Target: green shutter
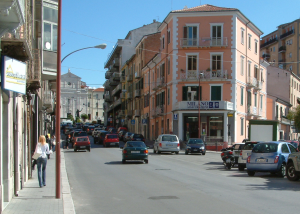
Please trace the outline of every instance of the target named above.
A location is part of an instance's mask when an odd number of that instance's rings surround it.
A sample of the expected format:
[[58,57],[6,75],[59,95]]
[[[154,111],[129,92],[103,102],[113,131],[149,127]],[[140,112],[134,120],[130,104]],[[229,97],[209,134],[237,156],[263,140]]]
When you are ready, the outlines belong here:
[[212,86],[211,89],[211,98],[212,102],[213,100],[220,101],[221,99],[221,86]]
[[182,89],[182,101],[187,101],[187,97],[188,87],[187,86],[183,86]]

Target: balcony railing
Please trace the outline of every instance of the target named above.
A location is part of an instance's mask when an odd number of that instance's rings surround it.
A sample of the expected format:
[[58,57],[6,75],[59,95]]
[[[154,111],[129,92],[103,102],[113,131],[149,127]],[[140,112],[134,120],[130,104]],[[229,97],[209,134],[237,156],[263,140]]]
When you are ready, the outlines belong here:
[[256,87],[257,86],[257,82],[258,82],[256,78],[251,76],[248,76],[247,79],[247,86],[250,87]]
[[121,75],[120,78],[120,82],[124,83],[126,80],[126,76]]
[[283,46],[279,47],[278,51],[280,52],[278,53],[282,53],[286,52],[286,46]]
[[109,85],[113,86],[118,85],[119,82],[114,80],[113,77],[113,75],[109,80]]
[[278,39],[276,38],[274,38],[260,45],[260,48],[263,48],[271,44],[273,44],[273,43],[278,41]]
[[132,110],[127,110],[126,113],[126,117],[131,117],[132,115]]
[[206,47],[204,48],[211,47],[224,47],[228,46],[228,44],[227,37],[202,37],[200,38],[181,38],[180,42],[180,46],[184,48],[191,47],[200,47],[198,48]]
[[114,81],[120,81],[120,73],[115,73],[117,72],[113,73],[112,77]]
[[261,90],[263,85],[263,83],[264,82],[257,80],[257,82],[255,86],[253,87],[257,90]]
[[127,99],[132,99],[133,97],[132,96],[132,92],[128,92],[127,95]]
[[266,53],[267,54],[263,54],[262,57],[267,59],[270,58],[270,54]]
[[180,74],[181,80],[198,80],[200,75],[201,80],[202,79],[227,79],[227,77],[228,79],[227,70],[222,70],[210,71],[206,71],[202,70],[204,71],[187,71],[181,72],[181,76]]
[[114,103],[114,107],[116,107],[122,104],[122,99],[121,98],[117,99]]
[[122,83],[118,84],[116,88],[112,91],[112,95],[114,95],[118,92],[122,90],[122,84],[120,84]]
[[130,73],[127,77],[127,82],[132,82],[133,79],[131,74]]
[[136,89],[134,95],[134,97],[140,97],[141,95],[141,90],[140,89]]
[[165,77],[159,77],[161,78],[157,78],[156,84],[156,88],[160,88],[165,86],[166,85],[165,82]]
[[118,65],[119,67],[119,58],[114,58],[113,63],[112,61],[113,66],[117,67]]
[[106,70],[105,77],[106,79],[110,79],[111,75],[112,77],[113,72],[107,71]]
[[293,29],[289,31],[281,35],[280,34],[280,39],[282,39],[290,35],[294,34],[294,29]]
[[39,86],[41,82],[41,63],[40,50],[38,49],[34,49],[33,51],[34,55],[34,59],[33,59],[32,63],[28,63],[29,70],[28,68],[27,72],[27,81],[28,83],[37,82]]
[[258,114],[257,107],[253,106],[249,106],[248,104],[247,109],[247,111],[248,115],[253,116],[259,115]]
[[123,99],[127,98],[126,97],[126,92],[121,92],[120,94],[120,98]]
[[164,114],[165,109],[165,105],[160,105],[156,107],[156,115],[160,116]]
[[156,82],[149,83],[151,84],[151,90],[157,90],[158,88],[156,86]]
[[135,74],[135,79],[140,79],[141,77],[141,73],[143,72],[139,71],[136,71]]
[[136,117],[140,117],[141,115],[141,110],[140,109],[136,109],[135,111],[134,109],[134,116]]
[[104,84],[103,83],[104,88],[108,89],[108,88],[112,87],[110,85],[110,81],[108,80],[106,80]]
[[104,95],[104,100],[107,102],[112,102],[113,100],[111,95],[107,94]]
[[44,106],[51,109],[52,108],[53,108],[54,101],[53,98],[52,94],[49,92],[44,92],[43,97],[44,98],[43,102],[44,100],[43,104]]

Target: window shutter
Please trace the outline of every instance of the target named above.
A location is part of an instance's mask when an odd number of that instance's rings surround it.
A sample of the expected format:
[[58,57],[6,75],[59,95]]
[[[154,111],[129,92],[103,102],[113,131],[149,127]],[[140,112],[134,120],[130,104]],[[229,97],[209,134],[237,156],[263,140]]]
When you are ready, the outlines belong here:
[[163,92],[162,95],[162,103],[164,106],[165,102],[165,92]]
[[183,34],[183,38],[187,38],[187,27],[185,26],[183,30],[184,30]]
[[182,89],[182,101],[187,101],[187,97],[188,87],[187,86],[183,86]]

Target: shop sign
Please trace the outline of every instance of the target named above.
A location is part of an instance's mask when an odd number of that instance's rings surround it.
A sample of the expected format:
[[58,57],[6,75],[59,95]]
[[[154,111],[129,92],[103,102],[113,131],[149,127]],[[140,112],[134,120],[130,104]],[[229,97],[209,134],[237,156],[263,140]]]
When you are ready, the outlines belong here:
[[[220,109],[220,102],[218,101],[201,101],[200,103],[200,109]],[[198,105],[199,107],[199,102],[195,101],[189,101],[191,102],[187,102],[187,107],[185,108],[190,109],[197,109],[199,108]]]
[[8,90],[23,94],[27,93],[26,92],[26,80],[27,68],[26,63],[24,63],[15,59],[6,56],[2,56],[2,69],[1,76],[2,88]]
[[233,117],[233,113],[227,113],[228,118],[229,117]]

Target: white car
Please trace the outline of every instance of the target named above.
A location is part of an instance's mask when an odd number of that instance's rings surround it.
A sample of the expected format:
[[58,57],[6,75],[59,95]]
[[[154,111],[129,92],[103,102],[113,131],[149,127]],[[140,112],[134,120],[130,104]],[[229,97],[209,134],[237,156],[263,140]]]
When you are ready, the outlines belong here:
[[179,140],[177,136],[172,134],[161,134],[163,135],[159,135],[157,139],[156,139],[154,144],[153,151],[155,154],[156,152],[159,154],[162,152],[169,152],[179,154],[180,148],[180,144]]
[[93,132],[92,131],[92,136],[94,137],[97,135],[95,134],[101,133],[99,132],[103,129],[101,128],[95,128]]
[[238,167],[239,171],[243,171],[246,167],[246,164],[248,156],[250,156],[252,152],[253,147],[258,143],[260,142],[255,141],[257,142],[246,142],[243,148],[240,152],[238,159]]

